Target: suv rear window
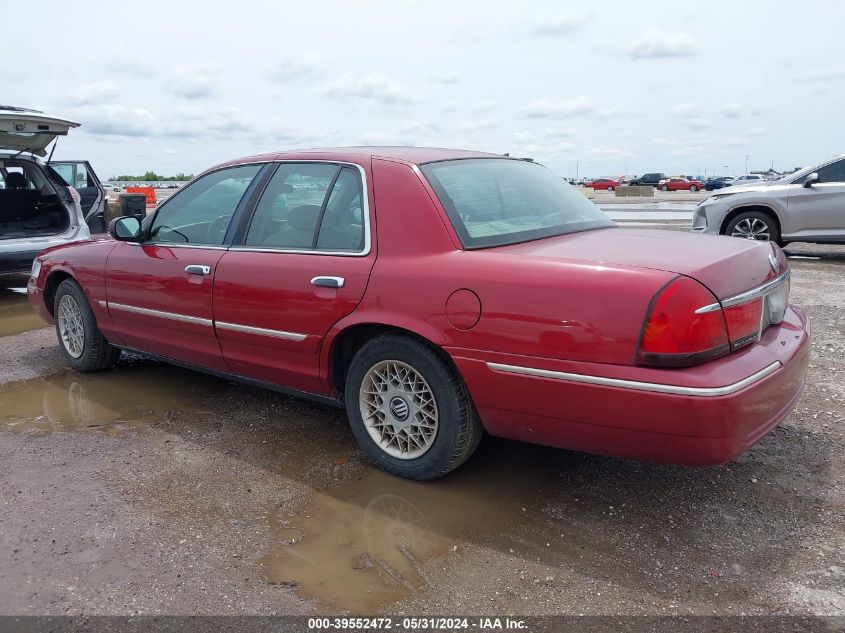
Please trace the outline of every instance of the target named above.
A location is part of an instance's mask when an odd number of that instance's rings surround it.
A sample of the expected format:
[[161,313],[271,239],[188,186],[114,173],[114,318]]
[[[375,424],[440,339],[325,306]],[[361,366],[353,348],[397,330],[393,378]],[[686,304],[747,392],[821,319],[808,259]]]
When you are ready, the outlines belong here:
[[471,249],[506,245],[591,229],[612,227],[616,225],[581,193],[546,168],[534,163],[513,159],[480,158],[443,161],[419,165],[443,205],[465,248]]

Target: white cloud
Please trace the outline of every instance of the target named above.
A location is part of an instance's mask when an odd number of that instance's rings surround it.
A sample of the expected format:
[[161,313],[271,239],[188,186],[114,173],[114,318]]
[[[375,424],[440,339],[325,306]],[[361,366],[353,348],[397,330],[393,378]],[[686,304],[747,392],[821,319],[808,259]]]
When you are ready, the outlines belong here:
[[674,105],[671,109],[672,114],[676,116],[699,116],[699,111],[698,107],[694,104],[690,103],[681,103]]
[[693,117],[686,120],[686,125],[695,130],[707,129],[713,126],[709,120],[702,117]]
[[525,107],[523,112],[527,117],[532,118],[569,117],[590,116],[601,118],[609,118],[621,115],[623,112],[621,108],[598,108],[590,97],[580,96],[571,99],[556,101],[542,99],[532,102]]
[[724,116],[730,118],[741,118],[745,113],[745,109],[740,104],[729,102],[724,104],[719,108],[719,112]]
[[798,82],[806,83],[823,82],[845,79],[845,67],[829,67],[815,70],[803,71],[794,75],[793,79]]
[[339,80],[329,85],[325,90],[326,95],[341,98],[354,98],[374,101],[385,105],[408,104],[415,100],[410,91],[403,86],[390,80],[383,76],[365,76],[348,74]]
[[286,83],[290,82],[305,83],[313,82],[321,78],[324,71],[322,59],[316,57],[301,55],[294,55],[276,60],[271,70],[268,74],[269,78],[275,82]]
[[685,57],[689,57],[697,54],[697,47],[694,40],[689,34],[681,32],[673,32],[667,33],[656,29],[648,32],[637,40],[628,49],[628,56],[634,61],[646,59],[659,59]]
[[529,28],[529,33],[536,36],[555,38],[570,34],[579,30],[586,25],[590,17],[587,13],[582,15],[576,15],[560,17],[554,17],[546,19]]
[[464,121],[460,121],[455,125],[455,129],[461,133],[473,135],[481,132],[481,131],[495,127],[498,123],[496,119],[491,118],[484,118]]
[[672,139],[668,139],[661,137],[653,139],[653,143],[657,145],[664,146],[672,146],[677,145],[678,141]]
[[116,85],[107,81],[101,81],[82,85],[71,91],[67,98],[67,103],[71,106],[82,106],[102,104],[113,101],[119,95],[119,91]]
[[433,76],[433,81],[440,84],[452,85],[460,83],[459,76],[453,72],[449,72]]
[[140,108],[134,108],[118,104],[100,104],[83,106],[74,111],[74,115],[84,122],[81,129],[88,133],[107,136],[120,136],[143,137],[154,135],[159,129],[158,121],[150,111]]
[[167,83],[168,89],[174,94],[182,98],[190,101],[203,99],[212,95],[215,91],[219,82],[219,77],[210,71],[196,68],[182,68],[176,70]]

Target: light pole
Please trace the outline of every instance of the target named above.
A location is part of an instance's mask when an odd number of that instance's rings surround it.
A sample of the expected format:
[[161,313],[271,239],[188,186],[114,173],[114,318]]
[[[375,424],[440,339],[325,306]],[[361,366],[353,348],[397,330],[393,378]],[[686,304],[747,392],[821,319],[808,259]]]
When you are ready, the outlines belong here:
[[723,165],[724,171],[724,175],[726,176],[728,175],[727,173],[728,167],[726,164],[724,167]]
[[745,154],[745,160],[746,158],[745,167],[745,172],[747,175],[748,171],[748,162],[750,155],[751,154]]

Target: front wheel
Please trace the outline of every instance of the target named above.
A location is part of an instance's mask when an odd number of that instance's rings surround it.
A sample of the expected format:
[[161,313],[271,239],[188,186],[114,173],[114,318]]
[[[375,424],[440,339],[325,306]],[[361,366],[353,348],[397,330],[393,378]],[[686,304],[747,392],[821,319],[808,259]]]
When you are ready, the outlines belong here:
[[698,190],[698,188],[697,186],[693,184],[694,185],[690,185],[689,190],[692,192],[694,192]]
[[771,215],[760,211],[747,211],[739,214],[730,221],[726,227],[725,234],[731,236],[754,240],[780,242],[780,237],[779,228]]
[[73,369],[83,372],[97,371],[113,366],[120,356],[120,350],[112,346],[102,335],[96,325],[96,320],[85,295],[80,286],[70,278],[60,283],[56,291],[54,301],[54,315],[56,331],[60,346],[66,361]]
[[660,187],[662,191],[667,192],[669,189],[667,185],[664,185]]
[[614,191],[614,187],[612,186],[608,186],[607,191],[611,192]]
[[363,346],[355,356],[348,370],[345,391],[346,407],[352,430],[360,446],[377,466],[394,475],[417,480],[428,480],[440,477],[464,463],[476,449],[483,430],[475,408],[458,372],[435,351],[421,341],[408,335],[386,334],[375,338]]

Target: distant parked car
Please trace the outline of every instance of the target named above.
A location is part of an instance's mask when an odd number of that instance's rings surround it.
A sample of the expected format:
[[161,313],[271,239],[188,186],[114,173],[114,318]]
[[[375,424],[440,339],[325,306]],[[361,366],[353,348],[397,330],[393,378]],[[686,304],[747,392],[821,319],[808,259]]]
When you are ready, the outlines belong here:
[[746,174],[735,178],[729,183],[724,186],[735,186],[749,184],[758,184],[768,182],[768,180],[765,176],[758,174]]
[[657,187],[659,182],[666,179],[668,177],[663,173],[653,172],[655,173],[647,173],[639,177],[632,178],[628,184],[631,186],[652,186]]
[[70,129],[78,127],[79,123],[46,115],[40,111],[8,106],[0,106],[0,204],[0,276],[16,276],[30,272],[35,258],[44,248],[88,239],[90,234],[82,204],[82,195],[73,185],[80,185],[80,190],[85,191],[90,181],[96,186],[90,188],[91,198],[85,200],[85,204],[101,204],[104,196],[98,181],[74,176],[67,182],[54,167],[66,170],[62,164],[88,164],[83,161],[71,161],[49,165],[38,159],[47,155],[47,147],[59,136],[66,135]]
[[733,181],[733,177],[727,176],[719,177],[711,178],[707,179],[704,185],[705,190],[710,191],[722,188],[726,186],[730,186],[731,182]]
[[695,180],[679,177],[674,177],[663,180],[658,184],[658,188],[663,191],[676,191],[680,190],[697,191],[703,188],[703,184],[700,180]]
[[586,183],[586,187],[594,188],[592,189],[597,190],[603,190],[612,191],[619,186],[619,182],[616,180],[604,178],[599,178]]
[[783,245],[792,242],[838,243],[845,244],[845,155],[815,166],[807,168],[774,181],[760,179],[757,185],[751,184],[741,188],[735,187],[720,191],[700,203],[694,212],[692,230],[705,233],[727,235],[755,240],[773,241]]

